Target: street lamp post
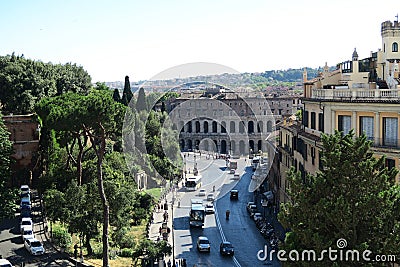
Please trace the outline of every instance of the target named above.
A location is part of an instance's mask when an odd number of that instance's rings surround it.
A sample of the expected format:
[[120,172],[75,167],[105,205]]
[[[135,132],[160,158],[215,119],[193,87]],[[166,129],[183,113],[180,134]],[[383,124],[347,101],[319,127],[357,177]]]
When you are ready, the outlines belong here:
[[172,266],[175,267],[175,252],[174,235],[174,206],[175,198],[174,189],[172,192],[172,202],[171,209],[172,227],[171,231],[172,237],[172,262],[173,262]]

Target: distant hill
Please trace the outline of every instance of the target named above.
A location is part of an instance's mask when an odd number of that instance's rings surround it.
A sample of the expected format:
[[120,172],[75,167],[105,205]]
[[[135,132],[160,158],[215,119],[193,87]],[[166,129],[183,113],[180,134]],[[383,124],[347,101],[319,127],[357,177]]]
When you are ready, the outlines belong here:
[[[226,73],[218,75],[201,76],[166,80],[131,82],[131,87],[133,91],[136,91],[138,87],[143,86],[147,89],[157,89],[161,91],[171,88],[184,83],[190,83],[196,81],[203,81],[220,84],[230,88],[237,88],[245,86],[249,86],[258,90],[266,87],[267,86],[283,86],[292,87],[301,85],[303,78],[303,68],[299,69],[275,70],[266,71],[261,73],[250,73],[230,74]],[[317,77],[319,72],[323,71],[322,66],[318,68],[306,68],[308,79]],[[106,85],[112,88],[116,88],[123,89],[124,82],[106,82]],[[334,70],[336,67],[330,67],[329,70]]]

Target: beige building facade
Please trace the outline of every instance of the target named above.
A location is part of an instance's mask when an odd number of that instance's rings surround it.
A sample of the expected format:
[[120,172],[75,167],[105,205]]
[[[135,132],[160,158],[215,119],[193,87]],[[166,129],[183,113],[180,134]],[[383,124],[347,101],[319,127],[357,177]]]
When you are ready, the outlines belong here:
[[[282,126],[280,130],[281,180],[280,198],[282,202],[290,201],[287,195],[288,184],[286,180],[286,171],[292,166],[301,171],[304,178],[307,173],[315,174],[321,168],[320,159],[321,144],[320,139],[321,133],[332,134],[336,130],[346,133],[353,129],[357,137],[364,132],[372,143],[372,149],[376,156],[387,155],[386,164],[388,168],[400,167],[400,129],[399,125],[400,117],[400,82],[399,75],[400,53],[398,49],[400,42],[400,25],[398,21],[393,22],[387,21],[381,24],[382,48],[375,52],[371,53],[370,57],[360,60],[355,48],[351,60],[338,64],[336,71],[329,72],[327,65],[319,76],[313,79],[307,79],[307,73],[303,73],[304,83],[304,94],[302,112],[302,121],[292,121]],[[395,181],[400,182],[399,175]]]

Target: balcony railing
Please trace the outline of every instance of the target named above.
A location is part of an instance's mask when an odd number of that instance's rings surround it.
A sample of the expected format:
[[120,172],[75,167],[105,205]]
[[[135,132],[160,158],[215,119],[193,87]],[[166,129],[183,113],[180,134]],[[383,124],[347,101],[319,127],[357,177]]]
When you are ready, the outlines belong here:
[[377,100],[400,99],[400,89],[377,89],[355,88],[350,89],[312,89],[312,98],[321,99],[362,99]]
[[396,149],[400,149],[400,139],[385,139],[387,140],[380,138],[367,138],[372,142],[371,146],[377,148]]

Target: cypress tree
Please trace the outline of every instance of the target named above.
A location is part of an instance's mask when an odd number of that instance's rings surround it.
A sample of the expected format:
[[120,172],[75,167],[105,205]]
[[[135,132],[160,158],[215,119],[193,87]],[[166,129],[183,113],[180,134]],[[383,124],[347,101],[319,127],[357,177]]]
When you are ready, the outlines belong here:
[[143,87],[142,87],[139,89],[137,102],[136,105],[137,112],[138,111],[146,110],[146,100],[145,93]]
[[119,92],[120,91],[116,88],[115,90],[114,88],[113,97],[114,101],[121,103],[119,102],[121,102],[121,98]]
[[122,103],[126,106],[128,106],[128,105],[131,100],[133,96],[130,85],[129,76],[125,76],[125,81],[123,93],[122,99]]

